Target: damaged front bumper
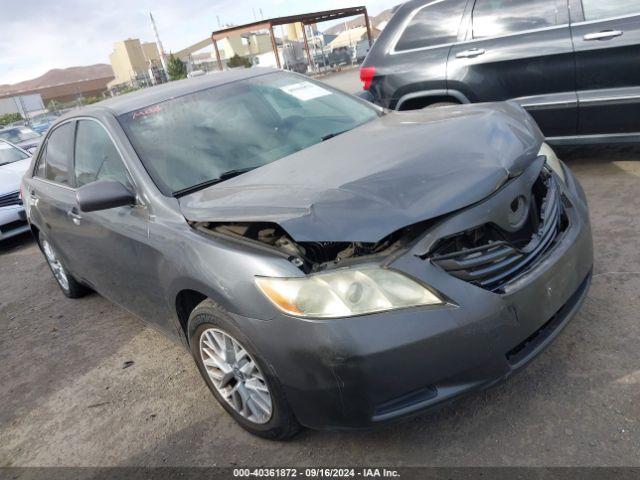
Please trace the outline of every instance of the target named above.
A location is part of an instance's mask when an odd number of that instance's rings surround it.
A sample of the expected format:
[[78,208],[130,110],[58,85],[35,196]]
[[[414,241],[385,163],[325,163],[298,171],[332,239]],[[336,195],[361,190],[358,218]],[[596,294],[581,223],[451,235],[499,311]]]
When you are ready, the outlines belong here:
[[[417,308],[336,320],[303,320],[279,314],[269,321],[235,317],[253,340],[260,356],[268,362],[271,375],[282,384],[288,401],[302,425],[318,429],[359,429],[415,414],[441,405],[468,392],[485,388],[507,377],[530,361],[552,341],[578,310],[588,291],[593,263],[592,238],[584,193],[568,171],[567,180],[562,186],[569,226],[536,265],[511,282],[500,292],[481,288],[453,276],[424,258],[424,252],[436,241],[428,235],[408,252],[395,258],[387,266],[401,271],[438,289],[451,303],[445,306]],[[429,233],[441,232],[482,221],[506,203],[502,196],[513,194],[507,188],[487,200],[445,220]]]

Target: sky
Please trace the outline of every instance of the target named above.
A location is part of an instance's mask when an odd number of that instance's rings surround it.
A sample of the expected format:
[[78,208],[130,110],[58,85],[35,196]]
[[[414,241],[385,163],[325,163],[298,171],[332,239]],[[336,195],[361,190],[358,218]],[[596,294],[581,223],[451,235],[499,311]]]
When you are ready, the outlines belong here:
[[0,84],[10,84],[40,76],[50,69],[109,62],[108,57],[115,41],[130,38],[139,38],[143,41],[154,41],[148,13],[153,13],[165,51],[178,51],[207,37],[218,27],[218,16],[223,24],[240,24],[254,21],[254,10],[259,18],[261,8],[265,18],[351,6],[366,5],[372,16],[397,4],[401,0],[251,0],[12,0],[0,0]]

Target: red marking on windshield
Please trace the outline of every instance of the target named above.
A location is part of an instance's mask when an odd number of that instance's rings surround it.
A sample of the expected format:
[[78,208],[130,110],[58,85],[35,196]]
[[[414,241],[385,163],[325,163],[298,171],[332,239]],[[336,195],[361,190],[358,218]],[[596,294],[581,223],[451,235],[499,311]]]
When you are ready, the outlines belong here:
[[132,115],[132,120],[134,120],[140,117],[145,117],[151,115],[157,114],[161,111],[161,107],[159,105],[155,105],[135,112]]

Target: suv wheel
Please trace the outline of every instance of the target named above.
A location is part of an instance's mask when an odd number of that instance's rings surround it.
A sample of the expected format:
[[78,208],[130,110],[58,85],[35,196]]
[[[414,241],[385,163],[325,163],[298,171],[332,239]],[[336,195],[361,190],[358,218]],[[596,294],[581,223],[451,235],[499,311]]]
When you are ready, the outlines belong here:
[[194,309],[189,318],[189,339],[191,350],[199,370],[212,393],[225,410],[245,429],[255,435],[270,439],[289,439],[299,431],[300,427],[287,402],[279,382],[256,353],[249,341],[235,325],[227,313],[211,300],[205,300]]
[[65,296],[69,298],[80,298],[88,293],[90,289],[79,282],[70,274],[64,265],[53,247],[44,235],[40,234],[39,239],[39,243],[46,260],[58,284]]

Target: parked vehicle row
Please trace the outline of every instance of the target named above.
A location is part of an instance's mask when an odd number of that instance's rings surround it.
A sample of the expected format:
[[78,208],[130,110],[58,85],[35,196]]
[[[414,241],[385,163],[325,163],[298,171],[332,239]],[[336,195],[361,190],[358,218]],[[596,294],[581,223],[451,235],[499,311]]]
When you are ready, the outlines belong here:
[[38,133],[28,126],[18,126],[16,127],[9,127],[0,129],[0,139],[13,144],[30,153],[33,154],[42,141],[42,135]]
[[640,141],[638,114],[640,110],[640,1],[622,0],[412,0],[401,5],[369,53],[361,71],[361,77],[374,102],[390,109],[406,110],[451,104],[512,100],[526,108],[539,124],[550,143],[565,144],[625,141]]
[[576,179],[555,155],[530,115],[515,103],[501,103],[405,112],[388,111],[297,74],[251,68],[165,84],[73,111],[52,125],[22,184],[30,226],[63,293],[72,299],[94,290],[152,324],[190,350],[206,384],[223,408],[247,431],[269,438],[287,438],[303,427],[359,430],[437,407],[468,392],[486,388],[520,369],[552,342],[580,306],[588,291],[593,263],[592,242],[586,199]]

